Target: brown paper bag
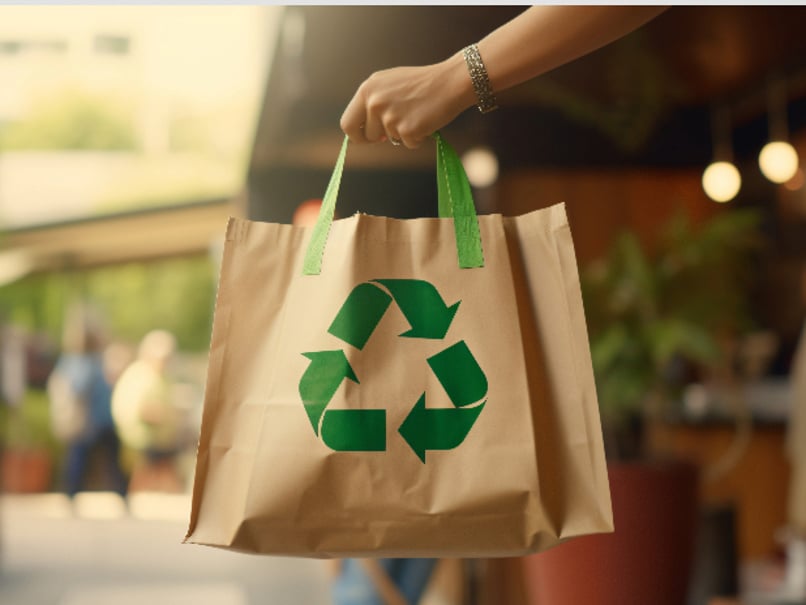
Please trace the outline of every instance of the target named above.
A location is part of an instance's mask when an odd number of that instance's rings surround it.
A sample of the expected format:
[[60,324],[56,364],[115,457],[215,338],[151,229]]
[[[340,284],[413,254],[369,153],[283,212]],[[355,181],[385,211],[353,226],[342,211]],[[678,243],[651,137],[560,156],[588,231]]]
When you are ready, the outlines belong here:
[[216,308],[190,522],[186,541],[250,552],[321,557],[340,556],[481,557],[521,555],[548,547],[570,537],[612,530],[612,517],[597,403],[574,250],[563,204],[513,218],[492,215],[476,217],[467,181],[456,153],[437,135],[440,214],[451,218],[401,220],[363,215],[332,221],[346,145],[346,139],[315,228],[231,219],[228,225]]

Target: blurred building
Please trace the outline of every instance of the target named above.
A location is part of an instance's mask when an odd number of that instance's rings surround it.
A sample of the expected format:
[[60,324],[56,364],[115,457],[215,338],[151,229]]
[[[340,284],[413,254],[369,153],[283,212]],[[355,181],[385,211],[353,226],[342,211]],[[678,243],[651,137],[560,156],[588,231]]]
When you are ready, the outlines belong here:
[[[158,204],[162,205],[235,195],[241,186],[264,80],[277,7],[220,7],[32,6],[3,8],[0,23],[0,155],[0,218],[5,226],[22,226]],[[108,127],[102,132],[98,122]]]

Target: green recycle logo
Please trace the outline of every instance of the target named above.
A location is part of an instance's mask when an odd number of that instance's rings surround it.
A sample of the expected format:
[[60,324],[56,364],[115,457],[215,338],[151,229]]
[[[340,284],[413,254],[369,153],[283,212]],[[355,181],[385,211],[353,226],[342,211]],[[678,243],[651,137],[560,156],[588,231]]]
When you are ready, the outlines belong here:
[[[453,408],[427,408],[425,392],[420,396],[399,428],[399,432],[423,463],[428,450],[447,450],[455,448],[463,442],[487,401],[469,408],[486,397],[488,386],[486,377],[463,339],[426,360],[453,404]],[[399,336],[408,338],[444,339],[461,302],[448,307],[435,287],[427,281],[411,279],[377,279],[357,285],[348,296],[328,329],[330,334],[360,350],[364,347],[394,299],[412,328]],[[360,382],[342,349],[302,353],[310,362],[299,383],[299,391],[314,432],[332,449],[338,451],[386,451],[386,409],[325,409],[344,379]]]

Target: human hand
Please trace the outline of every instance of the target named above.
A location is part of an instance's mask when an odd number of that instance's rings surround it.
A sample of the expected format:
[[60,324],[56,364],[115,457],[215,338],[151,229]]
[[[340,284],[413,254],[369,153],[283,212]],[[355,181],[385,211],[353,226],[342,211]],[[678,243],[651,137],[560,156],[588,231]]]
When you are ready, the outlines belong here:
[[475,94],[463,57],[460,53],[440,63],[417,67],[399,67],[376,72],[361,84],[342,115],[340,126],[351,141],[362,143],[374,143],[389,140],[396,144],[401,143],[411,149],[417,148],[425,139],[450,122],[463,111],[474,104]]

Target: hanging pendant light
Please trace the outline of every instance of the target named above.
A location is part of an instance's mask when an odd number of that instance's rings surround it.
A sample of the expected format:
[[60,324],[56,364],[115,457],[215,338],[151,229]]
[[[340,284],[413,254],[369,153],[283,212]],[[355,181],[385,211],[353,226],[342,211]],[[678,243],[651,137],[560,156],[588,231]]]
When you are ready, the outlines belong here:
[[741,187],[741,176],[735,165],[727,161],[715,161],[708,166],[704,172],[702,178],[702,182],[703,188],[708,196],[713,200],[721,203],[731,201],[737,194]]
[[759,165],[762,172],[766,178],[775,183],[780,184],[785,183],[794,177],[798,169],[799,159],[796,151],[792,145],[786,141],[778,140],[767,143],[762,149],[759,155]]
[[719,203],[727,202],[735,198],[741,187],[741,175],[732,161],[728,111],[724,108],[712,110],[712,121],[714,153],[714,160],[705,170],[702,177],[702,186],[709,198]]
[[483,188],[491,186],[496,182],[499,172],[499,166],[497,156],[487,147],[474,147],[466,152],[462,157],[461,160],[469,181],[474,187]]
[[780,184],[790,181],[798,171],[799,159],[796,150],[788,141],[787,110],[785,87],[784,81],[779,78],[768,84],[768,123],[770,140],[761,150],[758,160],[761,171],[767,179],[775,183]]

